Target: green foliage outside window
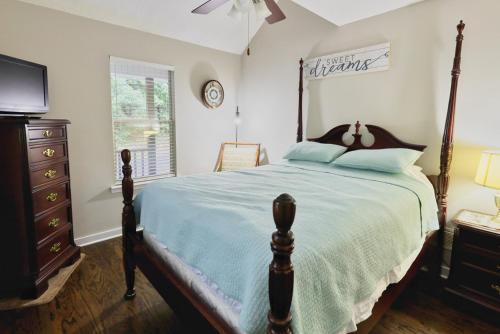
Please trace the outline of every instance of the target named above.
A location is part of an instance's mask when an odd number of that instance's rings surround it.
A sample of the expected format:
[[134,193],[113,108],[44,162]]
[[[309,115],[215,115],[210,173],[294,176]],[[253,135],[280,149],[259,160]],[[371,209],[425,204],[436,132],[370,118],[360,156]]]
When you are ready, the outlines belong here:
[[[145,131],[156,131],[158,136],[168,136],[170,131],[170,124],[171,120],[170,109],[170,98],[168,81],[161,79],[154,79],[153,83],[154,87],[152,97],[150,90],[146,89],[146,80],[143,78],[134,78],[130,76],[123,76],[111,75],[112,108],[116,146],[120,149],[141,145],[135,140],[145,135]],[[152,108],[148,110],[147,100],[154,102]],[[144,146],[146,145],[146,141],[144,141]]]

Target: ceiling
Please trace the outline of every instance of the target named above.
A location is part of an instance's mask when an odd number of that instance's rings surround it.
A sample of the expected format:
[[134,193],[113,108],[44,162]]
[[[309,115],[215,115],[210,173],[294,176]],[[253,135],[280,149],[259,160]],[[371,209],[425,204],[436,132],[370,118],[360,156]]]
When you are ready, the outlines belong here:
[[409,5],[423,1],[424,0],[292,0],[296,3],[309,10],[319,16],[329,21],[338,26],[343,25],[398,9]]
[[[233,53],[240,54],[245,50],[247,43],[247,20],[238,21],[228,17],[227,13],[231,7],[231,2],[227,3],[208,15],[202,15],[190,14],[191,10],[207,0],[20,0],[30,3],[101,21],[131,28]],[[336,25],[342,25],[406,6],[423,0],[291,0],[301,6]],[[252,38],[264,22],[250,17],[250,38]]]

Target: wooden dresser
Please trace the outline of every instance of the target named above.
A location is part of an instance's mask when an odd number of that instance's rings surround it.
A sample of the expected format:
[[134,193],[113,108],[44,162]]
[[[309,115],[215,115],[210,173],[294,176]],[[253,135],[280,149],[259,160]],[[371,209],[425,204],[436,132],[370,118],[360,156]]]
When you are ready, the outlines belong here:
[[462,306],[470,309],[477,310],[480,315],[499,322],[500,316],[500,229],[492,228],[479,224],[480,221],[488,222],[491,216],[475,212],[463,210],[453,221],[455,228],[450,275],[445,290],[447,298],[457,302]]
[[67,120],[32,119],[11,117],[0,119],[0,213],[1,217],[0,228],[0,297],[17,296],[32,298],[41,295],[48,287],[47,280],[56,274],[61,267],[69,265],[80,258],[80,248],[75,245],[73,235],[68,151],[66,131]]

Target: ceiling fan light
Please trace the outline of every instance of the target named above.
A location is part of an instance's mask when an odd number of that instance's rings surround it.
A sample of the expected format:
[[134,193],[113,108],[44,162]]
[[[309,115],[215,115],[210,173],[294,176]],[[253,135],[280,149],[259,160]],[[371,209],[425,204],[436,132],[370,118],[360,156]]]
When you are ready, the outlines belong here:
[[231,9],[228,13],[228,16],[234,19],[241,20],[242,16],[242,12],[233,4],[232,8]]
[[265,2],[265,1],[262,0],[258,1],[256,0],[252,0],[254,1],[254,5],[257,18],[262,19],[264,19],[271,15],[272,15],[272,13],[267,6]]

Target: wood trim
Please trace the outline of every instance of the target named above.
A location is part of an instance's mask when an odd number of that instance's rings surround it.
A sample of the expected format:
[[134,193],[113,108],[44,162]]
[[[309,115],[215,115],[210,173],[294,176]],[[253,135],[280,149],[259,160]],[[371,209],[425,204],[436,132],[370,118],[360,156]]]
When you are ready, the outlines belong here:
[[123,203],[124,205],[122,215],[122,237],[123,261],[127,290],[124,297],[126,299],[131,299],[135,297],[135,290],[134,286],[135,280],[135,267],[133,243],[133,239],[136,238],[136,225],[135,214],[133,204],[133,199],[134,183],[131,176],[132,172],[132,168],[130,164],[131,154],[129,150],[124,150],[121,152],[121,156],[123,163],[122,171],[123,173],[122,185]]
[[224,144],[223,142],[220,146],[220,147],[217,160],[216,163],[216,165],[214,169],[214,172],[218,172],[221,171],[222,166],[223,154],[224,148]]
[[304,60],[301,58],[299,62],[300,65],[299,70],[299,98],[298,115],[297,136],[296,142],[302,142],[303,140],[303,66]]
[[282,194],[273,201],[273,215],[277,231],[272,234],[271,248],[273,253],[273,259],[269,268],[269,294],[270,310],[268,314],[269,326],[268,324],[267,334],[292,334],[291,324],[292,318],[290,310],[292,301],[294,282],[294,269],[290,258],[294,248],[294,238],[293,234],[290,230],[294,220],[296,210],[296,206],[294,198],[287,194]]

